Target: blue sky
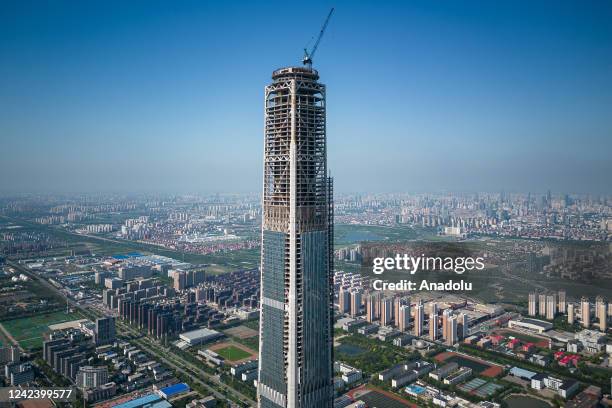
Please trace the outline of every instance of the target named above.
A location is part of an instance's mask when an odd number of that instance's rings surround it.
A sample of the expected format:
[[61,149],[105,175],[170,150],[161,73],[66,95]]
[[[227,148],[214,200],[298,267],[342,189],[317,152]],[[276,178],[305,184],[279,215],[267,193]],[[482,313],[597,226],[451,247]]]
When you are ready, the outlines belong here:
[[0,191],[238,192],[260,190],[263,140],[263,90],[275,68],[300,63],[303,47],[317,33],[331,5],[337,7],[314,62],[328,88],[328,123],[329,163],[338,192],[433,191],[542,191],[611,193],[612,159],[612,3],[608,1],[494,1],[310,2],[306,9],[298,2],[115,1],[54,1],[3,1],[0,8]]

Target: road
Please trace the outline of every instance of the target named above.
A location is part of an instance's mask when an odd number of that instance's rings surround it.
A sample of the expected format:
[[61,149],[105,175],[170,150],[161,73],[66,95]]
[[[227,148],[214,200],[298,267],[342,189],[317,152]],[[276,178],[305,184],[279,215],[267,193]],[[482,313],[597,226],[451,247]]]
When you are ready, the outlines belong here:
[[[201,378],[205,378],[210,381],[223,390],[233,395],[235,399],[245,402],[253,406],[256,405],[255,401],[245,395],[223,383],[216,377],[202,370],[194,364],[178,355],[170,352],[162,347],[158,342],[146,337],[131,340],[145,350],[149,352],[175,370],[189,377],[195,382],[199,383],[212,393],[218,398],[227,399],[224,395],[192,374],[195,373]],[[46,280],[15,262],[7,260],[7,264],[24,274],[37,281],[46,288],[67,300],[72,307],[76,308],[89,318],[94,319],[102,315],[94,309],[86,308],[69,298],[61,291]],[[142,335],[139,331],[133,328],[117,319],[116,324],[120,328],[122,333],[137,336]],[[193,372],[186,371],[183,367],[186,367]]]
[[[128,333],[135,337],[131,341],[168,365],[184,374],[194,378],[193,373],[212,382],[221,389],[233,395],[237,399],[253,406],[257,404],[250,398],[220,381],[217,377],[206,372],[190,361],[185,359],[181,356],[171,352],[156,340],[146,336],[142,336],[142,333],[118,319],[116,323],[123,333]],[[206,388],[225,399],[226,397],[206,383],[199,381]],[[192,372],[186,372],[185,367]]]

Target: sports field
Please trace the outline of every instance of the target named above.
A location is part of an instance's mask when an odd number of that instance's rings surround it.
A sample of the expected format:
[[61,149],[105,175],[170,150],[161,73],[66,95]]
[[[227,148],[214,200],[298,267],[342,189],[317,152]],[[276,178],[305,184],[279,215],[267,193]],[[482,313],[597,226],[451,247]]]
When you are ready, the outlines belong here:
[[48,326],[50,325],[84,318],[79,312],[69,313],[62,311],[33,316],[20,319],[10,320],[2,322],[3,326],[20,345],[23,349],[30,350],[42,347],[43,337],[43,333],[49,331]]
[[224,342],[220,343],[214,344],[208,348],[222,357],[229,362],[234,364],[239,363],[252,359],[257,358],[257,352],[252,350],[247,347],[237,343],[229,342]]

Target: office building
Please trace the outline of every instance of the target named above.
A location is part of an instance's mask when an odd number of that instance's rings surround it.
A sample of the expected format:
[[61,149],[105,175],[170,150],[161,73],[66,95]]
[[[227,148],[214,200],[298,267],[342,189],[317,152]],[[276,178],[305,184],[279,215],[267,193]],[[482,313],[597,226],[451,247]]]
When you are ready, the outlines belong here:
[[333,214],[332,183],[328,176],[327,167],[325,86],[319,83],[317,71],[307,66],[283,68],[273,72],[273,83],[265,88],[265,122],[261,265],[261,297],[259,367],[257,387],[258,403],[260,407],[331,407],[333,403],[332,334],[333,302],[332,278],[333,246]]

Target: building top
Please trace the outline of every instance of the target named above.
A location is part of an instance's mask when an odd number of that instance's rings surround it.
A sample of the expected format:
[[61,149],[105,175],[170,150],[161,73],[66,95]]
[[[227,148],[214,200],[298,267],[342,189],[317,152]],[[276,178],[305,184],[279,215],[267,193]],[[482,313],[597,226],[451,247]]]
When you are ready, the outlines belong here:
[[180,337],[185,339],[192,340],[209,337],[210,336],[219,336],[220,334],[219,332],[211,329],[205,328],[195,330],[191,331],[180,334]]
[[315,80],[319,79],[318,71],[312,68],[306,67],[286,67],[275,70],[272,75],[272,79],[276,80],[289,77],[294,77],[299,76],[310,79]]

